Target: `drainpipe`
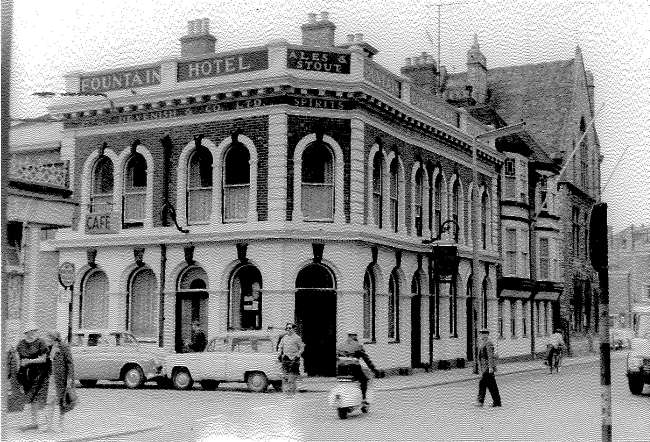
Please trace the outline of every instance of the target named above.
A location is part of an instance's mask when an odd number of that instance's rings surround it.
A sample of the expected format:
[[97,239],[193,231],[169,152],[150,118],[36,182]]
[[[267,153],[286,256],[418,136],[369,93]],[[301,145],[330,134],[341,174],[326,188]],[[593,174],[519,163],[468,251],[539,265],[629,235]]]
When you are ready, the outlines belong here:
[[165,287],[166,273],[167,251],[167,244],[160,244],[161,261],[160,266],[160,285],[159,308],[159,331],[158,335],[159,347],[164,347],[164,327],[165,317],[164,313],[165,303]]

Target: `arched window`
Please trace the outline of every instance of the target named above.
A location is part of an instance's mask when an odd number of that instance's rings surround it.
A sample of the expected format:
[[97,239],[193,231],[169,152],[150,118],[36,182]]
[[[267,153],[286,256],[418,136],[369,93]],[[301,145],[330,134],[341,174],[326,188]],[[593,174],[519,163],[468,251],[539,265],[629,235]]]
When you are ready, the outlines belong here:
[[372,189],[373,193],[373,198],[372,205],[374,223],[380,228],[382,228],[383,197],[383,159],[382,154],[379,152],[375,154],[373,161]]
[[489,212],[489,201],[488,197],[487,192],[484,192],[481,199],[481,234],[482,248],[487,249],[488,240]]
[[[458,226],[459,224],[460,202],[460,188],[457,176],[453,183],[452,192],[451,208],[453,222],[454,220]],[[456,227],[454,225],[454,232],[456,231]]]
[[435,203],[434,212],[434,226],[438,235],[440,232],[442,221],[442,177],[440,172],[436,178],[435,182],[434,191],[434,205]]
[[392,272],[389,281],[388,311],[388,338],[394,340],[399,340],[399,282],[398,275],[394,272]]
[[242,144],[235,142],[227,151],[224,157],[223,170],[223,221],[226,222],[246,220],[248,215],[250,183],[250,154],[247,148]]
[[213,188],[212,167],[213,160],[210,152],[207,148],[201,147],[194,150],[189,158],[186,195],[187,199],[187,224],[192,224],[205,223],[210,221],[212,206],[212,192]]
[[147,164],[145,159],[140,153],[135,153],[129,159],[126,164],[124,179],[123,210],[123,222],[126,224],[139,224],[143,222],[145,217],[145,207],[147,187]]
[[329,148],[323,143],[313,143],[303,151],[302,162],[302,184],[301,207],[303,215],[307,220],[320,221],[333,221],[334,213],[334,179],[333,156]]
[[111,213],[113,206],[114,178],[114,171],[113,164],[110,158],[103,156],[96,163],[93,171],[92,178],[89,213]]
[[415,177],[414,202],[415,213],[414,214],[414,218],[416,234],[418,236],[422,236],[423,220],[423,174],[421,166],[417,171]]
[[261,329],[262,325],[262,279],[261,274],[255,266],[249,265],[245,265],[236,270],[233,274],[230,291],[230,327],[234,329]]
[[134,274],[129,288],[127,304],[126,327],[136,338],[156,338],[158,329],[158,296],[156,279],[152,270],[145,268]]
[[363,339],[368,340],[375,341],[375,322],[376,299],[375,284],[373,272],[369,269],[367,269],[364,276],[363,289]]
[[399,165],[396,157],[391,163],[390,168],[390,217],[391,227],[394,232],[398,232],[399,224]]
[[108,279],[106,274],[102,271],[92,271],[84,280],[79,301],[79,328],[104,328],[108,326],[108,308],[109,304],[108,285]]

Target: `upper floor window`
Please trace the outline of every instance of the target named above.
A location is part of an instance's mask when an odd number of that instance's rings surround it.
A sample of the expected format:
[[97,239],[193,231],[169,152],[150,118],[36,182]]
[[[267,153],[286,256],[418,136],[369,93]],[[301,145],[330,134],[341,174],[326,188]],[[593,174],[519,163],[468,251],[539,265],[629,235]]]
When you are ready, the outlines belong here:
[[302,186],[301,207],[303,214],[307,220],[333,220],[334,214],[334,179],[333,156],[328,147],[323,143],[314,143],[305,149],[302,159]]
[[378,152],[374,157],[373,162],[372,187],[372,203],[373,221],[380,229],[382,226],[383,196],[383,159],[382,154]]
[[549,271],[550,265],[549,242],[549,238],[539,238],[539,279],[544,280],[549,279],[550,272]]
[[129,159],[126,164],[124,179],[123,210],[123,220],[125,224],[134,223],[143,223],[145,216],[145,207],[147,188],[147,164],[145,159],[140,153],[135,153]]
[[576,207],[572,207],[572,246],[575,256],[580,256],[580,228],[579,209]]
[[487,250],[488,240],[488,236],[489,214],[489,201],[488,197],[487,192],[484,192],[481,201],[481,234],[482,248]]
[[504,174],[505,178],[504,183],[504,198],[507,199],[514,200],[516,197],[516,174],[515,159],[509,158],[505,162],[505,169]]
[[250,153],[244,144],[234,143],[227,151],[224,157],[223,170],[223,222],[247,220],[249,204],[250,178]]
[[506,252],[505,273],[507,275],[517,275],[517,229],[506,229],[505,240],[505,254]]
[[110,158],[103,156],[96,163],[92,175],[90,202],[89,213],[109,213],[112,211],[114,186],[114,172],[113,163]]
[[438,235],[440,232],[442,221],[442,178],[440,172],[436,178],[434,189],[434,226]]
[[210,152],[207,148],[198,148],[192,153],[189,159],[186,196],[187,200],[187,224],[205,223],[210,221],[212,206],[212,193],[213,189],[212,166],[212,156]]
[[519,201],[525,204],[528,200],[527,195],[527,171],[526,162],[523,160],[519,160],[519,167],[518,167],[520,183],[520,194]]
[[546,212],[550,211],[550,201],[547,201],[548,189],[548,182],[547,177],[541,177],[539,183],[539,204],[542,211]]
[[[454,220],[458,226],[459,224],[460,202],[460,188],[459,183],[457,178],[453,183],[452,192],[451,209],[453,222]],[[456,231],[456,227],[454,227],[454,232]]]
[[415,177],[415,182],[414,201],[415,211],[414,216],[415,222],[416,236],[422,236],[423,220],[423,174],[421,166],[417,171]]
[[390,216],[391,228],[395,231],[393,232],[398,232],[399,228],[399,176],[398,169],[399,167],[397,157],[391,162],[390,169]]

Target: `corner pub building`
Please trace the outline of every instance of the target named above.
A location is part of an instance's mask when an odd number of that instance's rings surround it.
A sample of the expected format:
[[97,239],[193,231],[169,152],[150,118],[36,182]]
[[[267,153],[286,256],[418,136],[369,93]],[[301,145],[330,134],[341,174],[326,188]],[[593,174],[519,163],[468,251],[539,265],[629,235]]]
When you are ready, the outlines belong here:
[[[64,120],[61,154],[70,158],[73,187],[80,204],[70,229],[62,229],[42,248],[59,252],[59,262],[75,263],[76,279],[71,315],[74,329],[129,329],[140,340],[178,351],[198,319],[209,336],[231,329],[266,329],[294,321],[305,342],[305,371],[310,375],[333,375],[335,368],[335,345],[349,328],[357,329],[377,367],[392,371],[421,367],[461,366],[471,359],[476,327],[500,328],[504,320],[497,294],[497,278],[502,259],[501,240],[500,176],[506,157],[499,145],[507,146],[511,137],[486,144],[475,142],[475,136],[498,126],[416,84],[417,65],[407,66],[399,77],[372,60],[377,51],[358,34],[348,36],[346,44],[335,45],[335,26],[324,13],[302,25],[302,46],[277,39],[264,46],[219,53],[207,19],[189,21],[187,34],[181,38],[181,56],[152,64],[67,76],[67,91],[94,95],[67,99],[49,109]],[[478,226],[480,292],[474,305],[472,291],[472,201],[475,192],[480,203]],[[435,238],[458,246],[452,275],[443,275],[434,258]],[[519,338],[514,331],[500,339],[500,356],[530,355],[530,344],[507,345]],[[542,307],[544,328],[549,329],[560,288]],[[64,330],[68,323],[68,300],[58,297],[58,325]],[[504,321],[527,321],[519,299]],[[472,182],[472,143],[476,143],[478,182]],[[431,57],[422,57],[422,66],[431,65]]]

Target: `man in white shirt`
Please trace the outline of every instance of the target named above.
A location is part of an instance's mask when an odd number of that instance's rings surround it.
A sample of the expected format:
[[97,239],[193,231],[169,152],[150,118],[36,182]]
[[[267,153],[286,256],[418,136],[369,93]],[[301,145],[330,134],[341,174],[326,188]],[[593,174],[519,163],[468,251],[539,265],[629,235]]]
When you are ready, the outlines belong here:
[[300,372],[299,368],[300,364],[300,358],[304,350],[305,346],[301,338],[295,331],[293,323],[287,323],[285,328],[286,333],[282,338],[278,346],[278,357],[282,363],[283,369],[285,375],[283,381],[283,390],[289,397],[296,393],[296,379]]

